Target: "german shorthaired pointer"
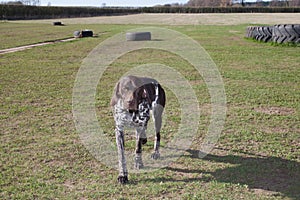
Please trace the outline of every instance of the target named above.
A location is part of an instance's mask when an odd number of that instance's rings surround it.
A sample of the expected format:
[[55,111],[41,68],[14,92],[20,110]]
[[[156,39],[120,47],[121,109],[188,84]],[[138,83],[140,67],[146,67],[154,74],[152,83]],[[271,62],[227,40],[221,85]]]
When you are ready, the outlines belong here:
[[147,124],[150,117],[150,110],[152,110],[152,115],[154,122],[156,134],[154,148],[154,152],[150,157],[157,160],[160,156],[159,150],[160,142],[160,131],[162,124],[162,115],[165,105],[166,98],[164,90],[156,80],[150,78],[131,76],[125,76],[118,81],[115,87],[111,101],[111,105],[113,109],[116,128],[115,130],[119,161],[119,171],[118,182],[123,184],[128,182],[128,173],[126,165],[126,161],[124,151],[124,127],[131,127],[136,129],[135,169],[139,169],[143,167],[142,154],[142,145],[147,143],[147,139],[146,134]]

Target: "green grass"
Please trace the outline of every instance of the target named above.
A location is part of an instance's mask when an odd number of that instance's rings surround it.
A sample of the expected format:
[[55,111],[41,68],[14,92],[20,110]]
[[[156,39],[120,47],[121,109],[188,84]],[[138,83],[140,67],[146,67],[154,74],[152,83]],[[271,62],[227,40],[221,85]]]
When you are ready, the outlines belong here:
[[[119,76],[137,64],[157,62],[169,65],[182,73],[190,82],[198,98],[202,111],[200,128],[190,149],[179,159],[165,168],[156,171],[129,175],[130,183],[121,187],[116,180],[118,172],[97,161],[83,145],[73,123],[72,112],[72,90],[77,72],[88,53],[102,41],[118,32],[141,26],[127,25],[72,25],[54,28],[51,24],[18,24],[6,22],[0,24],[1,30],[6,30],[0,39],[1,49],[50,40],[71,37],[74,30],[88,28],[92,30],[100,36],[34,48],[26,51],[0,55],[0,117],[1,121],[0,195],[0,199],[190,199],[299,199],[300,161],[299,155],[300,147],[300,114],[300,67],[299,47],[277,46],[245,40],[244,35],[246,25],[228,26],[171,26],[167,27],[181,32],[193,38],[205,48],[219,68],[225,84],[228,111],[224,130],[216,147],[205,159],[198,159],[197,151],[206,132],[210,117],[210,97],[201,77],[188,63],[172,54],[156,50],[139,50],[124,55],[111,65],[105,73],[98,86],[96,100],[97,114],[106,135],[114,142],[113,121],[109,106],[112,89]],[[177,99],[171,91],[167,90],[168,103],[166,109],[168,120],[162,131],[162,140],[166,143],[172,138],[172,134],[176,131],[180,119]],[[126,147],[129,152],[134,150],[134,138],[128,134]],[[143,149],[150,152],[153,143],[149,142]]]

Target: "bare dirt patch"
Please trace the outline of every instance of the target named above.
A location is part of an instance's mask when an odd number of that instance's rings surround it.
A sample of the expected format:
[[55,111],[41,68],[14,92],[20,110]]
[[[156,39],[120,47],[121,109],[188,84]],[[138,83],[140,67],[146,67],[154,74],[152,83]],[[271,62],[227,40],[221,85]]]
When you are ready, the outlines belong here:
[[290,115],[295,113],[295,110],[291,108],[281,107],[261,107],[257,108],[254,108],[255,111],[258,112],[271,115]]
[[262,189],[254,189],[252,190],[255,194],[260,195],[275,196],[279,196],[280,194],[278,192],[270,191]]

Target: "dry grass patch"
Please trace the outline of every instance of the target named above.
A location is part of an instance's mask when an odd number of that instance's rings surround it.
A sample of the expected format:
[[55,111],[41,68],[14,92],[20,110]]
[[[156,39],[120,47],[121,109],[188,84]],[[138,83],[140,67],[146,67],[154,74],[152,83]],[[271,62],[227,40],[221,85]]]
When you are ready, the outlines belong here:
[[[75,18],[59,19],[67,25],[70,24],[131,24],[164,25],[228,25],[251,24],[293,24],[297,23],[300,24],[300,13],[225,13],[227,14],[219,13],[215,14],[209,13],[205,13],[201,14],[138,14],[134,15],[114,16],[93,17],[87,18]],[[35,20],[17,21],[24,23],[52,23],[54,19],[48,20]]]

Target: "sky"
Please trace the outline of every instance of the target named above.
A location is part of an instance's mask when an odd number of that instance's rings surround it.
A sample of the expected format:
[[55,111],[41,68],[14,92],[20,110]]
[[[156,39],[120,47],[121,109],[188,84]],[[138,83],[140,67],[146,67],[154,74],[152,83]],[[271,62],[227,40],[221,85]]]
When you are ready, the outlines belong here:
[[132,7],[145,6],[151,6],[168,4],[175,3],[186,3],[189,1],[187,0],[85,0],[87,1],[79,0],[40,0],[42,6],[47,6],[50,1],[52,7],[53,6],[102,6],[105,2],[106,6],[128,6]]

